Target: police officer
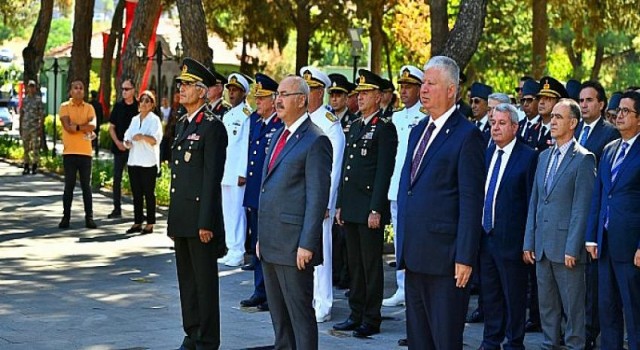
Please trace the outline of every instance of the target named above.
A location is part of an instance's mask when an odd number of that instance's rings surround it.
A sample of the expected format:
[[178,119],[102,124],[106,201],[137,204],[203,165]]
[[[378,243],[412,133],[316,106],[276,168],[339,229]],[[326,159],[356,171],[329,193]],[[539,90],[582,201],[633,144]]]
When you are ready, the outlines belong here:
[[211,83],[215,85],[213,85],[208,87],[207,99],[209,100],[208,106],[209,110],[221,120],[222,120],[223,116],[227,113],[232,106],[228,102],[223,99],[224,85],[228,82],[226,77],[222,74],[216,71],[213,66],[209,69],[216,79]]
[[[262,179],[262,171],[264,163],[273,135],[283,124],[276,114],[275,105],[275,95],[278,87],[278,83],[266,75],[259,73],[255,75],[256,85],[254,97],[256,101],[256,111],[251,114],[251,119],[248,155],[247,178],[243,204],[247,211],[247,218],[251,241],[250,246],[255,248],[258,236],[258,214],[260,187]],[[250,298],[240,301],[242,307],[256,307],[263,312],[268,310],[262,267],[259,259],[253,254],[252,262],[254,273],[254,291]]]
[[220,344],[219,291],[218,272],[216,258],[222,255],[225,249],[224,231],[221,200],[221,182],[225,160],[227,141],[227,136],[223,124],[204,106],[207,89],[215,78],[201,63],[189,58],[185,58],[181,74],[178,78],[180,94],[180,102],[186,110],[176,126],[176,136],[172,145],[172,178],[167,233],[174,241],[184,330],[186,335],[180,349],[218,349]]
[[489,112],[488,101],[488,97],[493,93],[493,89],[491,86],[478,82],[474,82],[470,88],[470,101],[473,117],[473,121],[483,134],[486,141],[488,141],[490,137],[490,133],[491,125],[490,127],[488,112]]
[[314,298],[313,303],[317,322],[325,322],[331,319],[331,311],[333,300],[332,265],[332,242],[331,228],[335,214],[335,204],[339,182],[345,142],[345,138],[340,121],[335,115],[323,107],[325,89],[331,86],[331,81],[325,73],[314,67],[309,66],[300,68],[300,73],[310,87],[309,99],[307,108],[311,121],[319,127],[328,136],[332,146],[332,163],[330,195],[323,223],[323,256],[327,257],[322,264],[315,266],[314,277]]
[[331,80],[331,85],[328,90],[329,92],[329,103],[333,110],[333,112],[340,121],[345,137],[348,133],[350,125],[359,117],[350,111],[347,104],[349,96],[355,89],[356,85],[348,81],[344,75],[338,73],[334,73],[329,75],[329,79]]
[[232,73],[229,77],[226,85],[229,95],[230,102],[233,107],[223,116],[222,120],[227,132],[228,139],[227,154],[228,161],[225,165],[225,170],[222,182],[222,190],[223,208],[225,220],[226,244],[229,250],[226,256],[218,260],[218,263],[222,263],[228,266],[237,267],[244,264],[245,243],[246,235],[246,217],[243,202],[247,170],[247,157],[249,141],[249,130],[251,109],[245,101],[249,89],[250,81],[247,77],[239,73]]
[[[420,103],[420,90],[423,80],[423,71],[415,66],[406,65],[401,68],[398,80],[400,87],[400,97],[405,107],[392,115],[392,122],[396,129],[398,137],[398,147],[395,160],[395,164],[392,178],[388,193],[388,198],[391,204],[390,208],[393,227],[397,229],[397,198],[399,181],[407,150],[409,136],[411,129],[421,121],[426,116],[426,112]],[[383,300],[382,305],[387,306],[398,306],[404,304],[405,300],[404,285],[404,270],[398,270],[396,273],[397,291],[390,297]],[[394,246],[396,242],[394,238]]]
[[359,71],[358,102],[362,115],[361,119],[353,123],[347,136],[337,208],[336,220],[345,227],[348,257],[348,264],[351,280],[349,302],[351,313],[347,320],[333,326],[337,330],[352,330],[355,337],[366,337],[380,332],[381,314],[380,310],[383,296],[382,252],[384,235],[384,226],[389,223],[390,217],[387,195],[392,174],[398,141],[395,126],[382,120],[380,106],[382,79],[370,71],[362,69]]
[[36,174],[39,158],[39,148],[40,144],[39,137],[41,133],[44,114],[44,110],[42,102],[37,92],[36,84],[34,80],[29,80],[27,87],[27,93],[23,100],[23,104],[20,110],[20,133],[22,138],[24,151],[24,166],[23,175],[29,174],[30,170],[32,174]]

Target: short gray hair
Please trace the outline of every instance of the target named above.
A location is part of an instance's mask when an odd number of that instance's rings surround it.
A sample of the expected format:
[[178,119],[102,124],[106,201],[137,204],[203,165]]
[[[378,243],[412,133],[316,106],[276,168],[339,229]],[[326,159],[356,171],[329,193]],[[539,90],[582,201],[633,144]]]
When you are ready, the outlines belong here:
[[[517,111],[515,107],[509,103],[504,103],[504,102],[497,105],[494,109],[494,114],[495,116],[495,112],[509,113],[510,120],[512,123],[517,124],[519,123],[519,116]],[[491,95],[488,97],[491,98]]]
[[305,107],[307,107],[309,99],[310,89],[306,81],[301,77],[294,75],[290,75],[285,78],[290,78],[295,82],[294,87],[295,85],[296,92],[302,93],[305,99]]
[[497,101],[501,103],[511,103],[511,99],[510,98],[507,94],[498,92],[494,93],[493,93],[488,96],[488,100],[493,100]]
[[569,115],[579,121],[582,119],[582,114],[581,109],[579,105],[575,100],[568,98],[561,98],[558,102],[557,104],[561,104],[565,105],[570,108],[569,109]]
[[432,68],[436,68],[442,70],[446,74],[448,79],[450,83],[454,84],[457,91],[459,84],[459,77],[460,71],[459,67],[456,62],[452,59],[446,56],[434,56],[423,66],[425,71]]

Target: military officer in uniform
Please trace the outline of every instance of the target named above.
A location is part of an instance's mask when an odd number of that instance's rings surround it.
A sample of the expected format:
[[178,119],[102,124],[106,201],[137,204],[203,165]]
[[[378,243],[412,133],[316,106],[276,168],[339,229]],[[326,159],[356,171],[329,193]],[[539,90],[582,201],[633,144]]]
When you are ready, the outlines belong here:
[[229,103],[223,99],[224,85],[228,82],[226,77],[211,67],[210,70],[216,79],[211,83],[215,85],[213,85],[208,87],[207,99],[209,101],[207,106],[211,112],[221,120],[231,107]]
[[331,85],[328,90],[329,92],[329,103],[333,110],[333,112],[340,121],[345,137],[348,133],[350,125],[359,117],[350,111],[347,104],[349,96],[355,89],[356,85],[348,81],[344,75],[338,73],[334,73],[329,75],[329,79],[331,80]]
[[227,136],[224,126],[205,106],[207,89],[215,78],[201,63],[187,57],[184,61],[181,75],[177,78],[180,94],[180,102],[186,110],[176,126],[176,137],[172,144],[171,183],[167,233],[174,241],[183,323],[183,328],[186,334],[180,349],[185,350],[218,349],[220,345],[219,286],[216,258],[223,255],[225,248],[225,238],[221,199],[221,184],[226,156]]
[[[255,91],[256,111],[252,113],[250,131],[248,155],[247,178],[243,204],[247,211],[247,219],[250,233],[251,247],[255,248],[258,237],[258,217],[259,199],[263,165],[270,146],[273,135],[283,124],[281,119],[277,117],[275,106],[275,95],[278,87],[278,83],[266,75],[259,73],[255,75],[256,86]],[[268,306],[264,282],[262,267],[259,259],[253,254],[252,261],[254,272],[254,291],[250,298],[241,301],[241,307],[257,307],[262,311],[268,311]]]
[[[396,129],[398,137],[398,146],[395,161],[394,169],[388,193],[388,198],[390,201],[390,209],[392,222],[394,230],[397,228],[397,198],[399,181],[407,150],[409,136],[411,129],[419,123],[426,116],[426,112],[423,108],[420,102],[420,90],[423,80],[423,71],[415,66],[407,65],[401,68],[398,80],[400,87],[400,98],[404,105],[404,108],[394,113],[391,120]],[[382,305],[387,306],[396,306],[403,305],[405,301],[404,284],[404,270],[398,270],[396,273],[397,291],[390,297],[383,300]],[[397,247],[397,243],[394,235],[394,246]]]
[[384,234],[384,226],[390,222],[389,203],[387,195],[392,174],[398,141],[395,126],[382,120],[380,107],[382,78],[367,70],[361,69],[359,73],[358,96],[359,107],[362,114],[361,119],[353,123],[347,136],[340,187],[338,196],[336,220],[345,227],[348,256],[348,265],[351,280],[349,302],[351,313],[346,321],[334,325],[335,330],[352,330],[355,337],[366,337],[380,332],[383,291],[382,253]]
[[311,121],[327,135],[332,145],[332,160],[331,183],[329,199],[323,223],[323,256],[327,257],[322,264],[315,266],[314,277],[314,296],[313,303],[317,322],[325,322],[331,320],[331,310],[333,302],[332,263],[332,225],[335,214],[335,205],[340,176],[345,142],[345,138],[340,121],[335,115],[322,106],[325,90],[331,86],[331,81],[325,73],[314,67],[308,66],[300,68],[300,73],[307,83],[310,89],[308,104],[307,108]]
[[392,81],[382,78],[381,91],[381,97],[380,108],[382,111],[382,117],[385,121],[389,122],[394,112],[394,106],[396,101],[396,97],[394,93],[395,87]]
[[490,125],[488,112],[489,112],[488,102],[489,96],[493,93],[493,89],[491,86],[478,82],[474,82],[470,88],[470,101],[473,117],[473,123],[479,128],[483,135],[484,139],[488,142],[490,135],[491,126]]
[[37,87],[34,80],[29,80],[26,91],[27,93],[23,100],[23,104],[20,110],[20,133],[22,138],[24,151],[23,160],[24,158],[24,166],[23,175],[29,174],[30,170],[35,175],[39,159],[39,148],[40,144],[39,137],[41,134],[44,111],[43,105],[40,97],[37,93]]
[[562,98],[568,98],[568,94],[563,84],[551,77],[547,76],[542,78],[540,81],[540,90],[537,95],[538,101],[538,112],[541,118],[541,124],[538,129],[537,142],[534,149],[540,153],[550,147],[553,143],[551,136],[551,113],[556,103]]
[[243,204],[247,170],[247,159],[249,140],[249,131],[251,110],[245,101],[249,88],[250,82],[247,77],[239,73],[232,73],[229,77],[226,86],[232,107],[222,118],[228,135],[227,157],[228,161],[225,165],[225,170],[222,182],[222,188],[223,210],[225,219],[226,245],[229,250],[226,256],[217,261],[228,266],[237,267],[244,264],[245,245],[247,225],[245,212]]

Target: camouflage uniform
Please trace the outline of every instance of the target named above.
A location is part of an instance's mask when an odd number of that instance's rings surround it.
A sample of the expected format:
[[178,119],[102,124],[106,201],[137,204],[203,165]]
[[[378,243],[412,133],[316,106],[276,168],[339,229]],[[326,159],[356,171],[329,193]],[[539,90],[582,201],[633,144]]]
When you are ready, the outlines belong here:
[[40,134],[44,113],[43,105],[39,96],[35,95],[30,96],[28,94],[23,100],[22,107],[20,111],[21,116],[20,125],[21,138],[22,138],[24,150],[24,162],[26,167],[30,164],[36,166],[39,160],[39,142]]

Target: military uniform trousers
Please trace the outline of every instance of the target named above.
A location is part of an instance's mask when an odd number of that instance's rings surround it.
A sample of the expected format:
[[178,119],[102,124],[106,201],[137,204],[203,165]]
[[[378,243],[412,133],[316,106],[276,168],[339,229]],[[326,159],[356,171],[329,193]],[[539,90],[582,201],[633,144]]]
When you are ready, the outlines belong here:
[[23,159],[25,164],[37,164],[39,161],[39,153],[40,139],[38,134],[37,129],[31,129],[24,132],[22,136],[23,146],[24,152]]
[[[254,266],[254,289],[253,296],[262,299],[266,299],[266,294],[264,280],[264,276],[262,268],[261,260],[254,254],[252,257],[252,262]],[[258,238],[258,209],[256,208],[247,207],[247,221],[250,233],[250,242],[251,248],[255,250]]]
[[315,311],[316,318],[322,318],[331,314],[333,299],[332,258],[332,225],[335,215],[335,211],[330,213],[329,217],[324,219],[323,224],[323,264],[315,266],[314,277],[314,291],[313,304]]
[[247,228],[247,222],[245,210],[243,206],[243,202],[245,186],[229,185],[222,185],[222,204],[224,219],[225,235],[226,245],[229,250],[228,254],[234,254],[230,256],[239,256],[244,254],[245,250],[245,244]]
[[[397,234],[395,231],[397,227],[397,201],[393,199],[390,203],[390,209],[392,222],[392,226],[394,230],[394,249],[397,262],[398,260],[398,251],[396,235]],[[396,270],[396,274],[397,292],[404,297],[405,293],[404,291],[405,277],[405,270]]]

